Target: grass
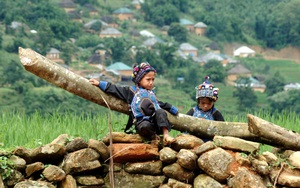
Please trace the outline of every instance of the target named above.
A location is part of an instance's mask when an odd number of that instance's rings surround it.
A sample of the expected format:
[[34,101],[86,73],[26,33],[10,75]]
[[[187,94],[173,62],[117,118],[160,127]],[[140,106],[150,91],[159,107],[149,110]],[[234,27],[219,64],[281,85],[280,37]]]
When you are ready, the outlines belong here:
[[[28,116],[18,113],[2,113],[0,117],[1,132],[0,135],[0,150],[12,150],[18,146],[23,146],[29,148],[33,148],[50,143],[53,140],[62,134],[67,134],[71,137],[81,137],[87,141],[90,139],[101,139],[109,133],[109,122],[111,122],[112,127],[112,131],[119,132],[123,132],[128,116],[120,113],[114,112],[107,114],[102,114],[93,117],[84,115],[80,116],[77,116],[71,113],[62,115],[58,113],[44,117],[41,114],[37,113]],[[293,113],[269,114],[262,111],[252,115],[254,115],[274,124],[296,132],[300,133],[300,118],[297,114]],[[247,122],[246,116],[244,117],[232,115],[227,117],[229,122]],[[270,151],[273,147],[266,145],[261,145],[261,151]],[[175,130],[172,130],[170,135],[175,136],[180,133]]]

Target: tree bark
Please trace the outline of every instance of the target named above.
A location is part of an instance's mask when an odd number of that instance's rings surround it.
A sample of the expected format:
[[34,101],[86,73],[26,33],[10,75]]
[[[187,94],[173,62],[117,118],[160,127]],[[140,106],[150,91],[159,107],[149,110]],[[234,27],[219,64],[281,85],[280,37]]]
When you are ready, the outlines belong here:
[[279,126],[274,124],[255,116],[248,114],[247,117],[248,117],[248,121],[249,131],[254,134],[265,139],[269,140],[273,144],[271,145],[276,146],[282,148],[294,150],[300,150],[300,134],[297,133]]
[[[24,49],[19,46],[19,54],[20,60],[26,70],[47,81],[78,96],[90,101],[108,108],[125,114],[129,114],[128,104],[126,102],[105,93],[98,88],[90,84],[87,79],[55,63],[43,56],[30,49]],[[173,129],[183,132],[187,132],[200,138],[213,138],[214,135],[227,136],[231,136],[253,141],[259,142],[273,146],[282,147],[298,147],[299,143],[292,143],[288,145],[281,142],[274,142],[274,137],[267,137],[263,134],[259,134],[259,131],[249,131],[247,123],[237,122],[229,122],[211,121],[197,118],[180,113],[176,116],[167,113],[169,121],[173,125]],[[251,121],[252,125],[253,121]],[[254,128],[250,129],[254,130]]]

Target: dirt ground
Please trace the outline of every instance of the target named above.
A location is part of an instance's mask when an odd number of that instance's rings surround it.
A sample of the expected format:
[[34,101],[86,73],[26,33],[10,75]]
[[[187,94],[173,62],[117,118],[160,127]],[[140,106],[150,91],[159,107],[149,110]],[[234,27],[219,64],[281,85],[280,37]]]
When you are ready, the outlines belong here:
[[287,47],[282,49],[278,51],[271,49],[266,49],[259,46],[252,46],[241,44],[235,43],[233,44],[228,44],[224,45],[224,50],[225,54],[227,54],[232,55],[234,50],[242,46],[247,46],[252,49],[258,54],[262,55],[265,59],[270,60],[282,59],[287,60],[291,60],[297,62],[299,65],[300,63],[300,49],[293,47]]

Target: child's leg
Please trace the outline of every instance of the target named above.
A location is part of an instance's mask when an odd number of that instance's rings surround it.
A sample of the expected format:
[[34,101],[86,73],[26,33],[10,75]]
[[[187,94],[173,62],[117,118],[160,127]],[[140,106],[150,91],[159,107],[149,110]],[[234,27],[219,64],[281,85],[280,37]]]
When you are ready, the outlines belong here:
[[154,124],[148,121],[145,120],[141,122],[137,125],[136,126],[136,130],[139,135],[145,138],[150,140],[158,138],[156,137],[156,132]]
[[162,130],[163,135],[164,139],[164,144],[167,145],[172,143],[176,140],[174,138],[169,135],[169,131],[171,130],[171,126],[167,118],[167,113],[162,109],[156,110],[155,121],[158,126],[160,130]]

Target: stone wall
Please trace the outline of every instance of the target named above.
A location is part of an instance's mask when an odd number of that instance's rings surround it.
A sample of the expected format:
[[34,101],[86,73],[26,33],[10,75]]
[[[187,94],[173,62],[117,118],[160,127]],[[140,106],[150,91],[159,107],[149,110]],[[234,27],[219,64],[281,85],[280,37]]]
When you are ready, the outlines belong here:
[[41,187],[48,188],[56,187],[61,188],[107,188],[111,187],[122,188],[198,188],[242,188],[287,187],[300,187],[300,152],[274,149],[274,153],[266,152],[259,155],[260,143],[252,142],[237,138],[216,136],[210,141],[204,142],[200,138],[187,134],[181,134],[176,137],[176,142],[164,147],[162,142],[156,145],[143,141],[141,137],[134,134],[130,135],[123,133],[115,132],[112,134],[113,146],[109,146],[110,140],[108,135],[101,140],[91,139],[87,141],[79,137],[74,139],[65,134],[60,136],[47,145],[32,149],[21,147],[16,148],[12,153],[0,152],[0,156],[8,159],[15,165],[9,177],[0,179],[0,188],[12,187],[16,188],[33,187],[37,188]]

